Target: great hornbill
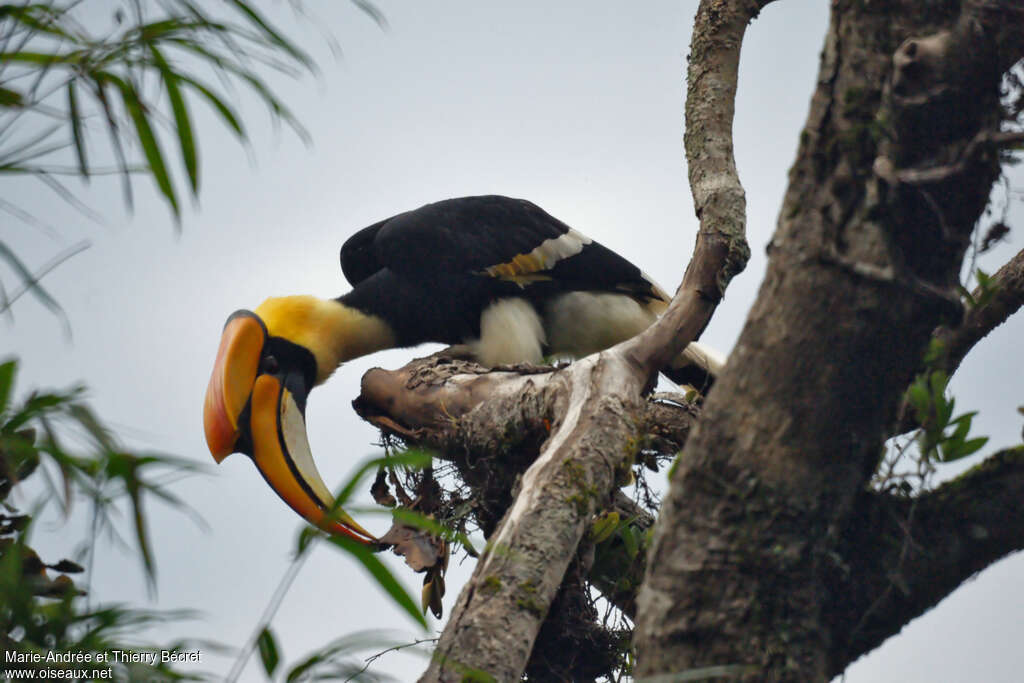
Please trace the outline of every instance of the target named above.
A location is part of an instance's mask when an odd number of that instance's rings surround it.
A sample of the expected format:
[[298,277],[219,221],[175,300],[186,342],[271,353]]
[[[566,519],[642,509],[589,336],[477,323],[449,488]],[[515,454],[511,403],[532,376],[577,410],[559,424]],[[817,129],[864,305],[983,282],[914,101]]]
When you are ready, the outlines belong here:
[[[546,356],[581,357],[609,347],[642,331],[665,309],[670,297],[633,264],[564,224],[528,201],[494,195],[443,200],[381,221],[354,234],[341,248],[341,267],[353,290],[333,300],[297,295],[268,299],[253,311],[241,310],[228,317],[204,402],[204,428],[210,451],[218,463],[233,451],[249,454],[270,486],[298,513],[315,525],[369,544],[377,539],[342,512],[329,515],[333,498],[315,468],[306,435],[304,412],[308,391],[326,380],[342,362],[383,349],[432,342],[463,345],[484,366],[540,361]],[[705,381],[719,371],[722,360],[693,343],[663,372],[677,382]]]

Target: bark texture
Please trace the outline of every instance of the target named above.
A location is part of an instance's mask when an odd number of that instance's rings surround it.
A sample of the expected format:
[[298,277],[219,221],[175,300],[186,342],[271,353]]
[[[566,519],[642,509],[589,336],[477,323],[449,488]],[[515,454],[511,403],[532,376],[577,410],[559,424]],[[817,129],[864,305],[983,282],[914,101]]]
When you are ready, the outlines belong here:
[[1011,553],[1024,548],[1024,512],[1019,504],[1024,497],[1024,446],[999,452],[957,479],[913,500],[865,492],[857,498],[851,518],[837,547],[837,560],[832,563],[827,581],[833,598],[823,606],[823,620],[835,636],[828,654],[828,677],[840,674],[853,660],[877,647],[915,617],[921,615],[982,569]]
[[[1006,287],[984,307],[965,314],[955,289],[958,269],[999,167],[999,148],[1014,137],[1000,130],[999,77],[1024,54],[1024,3],[1006,0],[834,1],[817,86],[772,244],[768,273],[734,352],[691,433],[693,414],[644,400],[657,371],[705,327],[730,280],[746,263],[745,202],[733,160],[731,128],[740,45],[748,24],[768,2],[702,0],[697,16],[690,57],[685,140],[691,186],[700,226],[694,257],[665,316],[638,337],[564,368],[484,368],[442,355],[416,361],[398,371],[367,372],[356,409],[384,430],[443,452],[473,491],[474,511],[490,542],[455,607],[423,681],[517,680],[522,676],[568,678],[568,671],[530,659],[539,632],[573,627],[564,615],[579,611],[585,576],[636,621],[637,675],[655,677],[730,675],[759,680],[825,681],[946,595],[973,572],[1024,544],[1024,514],[1004,515],[1022,493],[1021,452],[1005,451],[953,483],[916,499],[864,492],[904,392],[932,335],[949,335],[949,349],[967,348],[1020,305],[1020,256],[995,278]],[[586,533],[601,510],[631,511],[616,492],[653,422],[660,438],[684,448],[655,529],[639,594],[636,588],[645,563],[595,551]],[[646,529],[654,520],[638,513],[633,523]]]
[[469,583],[459,597],[424,680],[462,680],[464,676],[489,676],[496,680],[517,680],[527,667],[536,637],[556,596],[561,595],[555,609],[566,614],[580,611],[571,606],[580,592],[562,583],[595,513],[615,505],[612,492],[632,463],[635,439],[642,425],[654,419],[670,426],[665,434],[682,442],[689,425],[685,412],[668,418],[665,407],[645,403],[639,396],[647,377],[621,355],[605,353],[556,371],[549,368],[517,368],[518,372],[490,372],[474,364],[438,356],[414,362],[399,371],[373,370],[366,374],[356,408],[364,418],[410,441],[441,448],[476,492],[481,524],[490,539]]
[[872,3],[834,1],[818,82],[770,253],[768,274],[724,374],[709,397],[663,507],[648,560],[648,575],[638,601],[637,641],[640,675],[679,675],[682,671],[727,665],[756,680],[824,681],[840,667],[830,656],[848,627],[826,619],[826,608],[838,598],[829,579],[837,567],[835,551],[878,456],[885,430],[936,326],[959,317],[959,301],[952,288],[972,229],[998,173],[997,151],[984,140],[998,129],[998,77],[1020,57],[1021,10],[1019,3]]

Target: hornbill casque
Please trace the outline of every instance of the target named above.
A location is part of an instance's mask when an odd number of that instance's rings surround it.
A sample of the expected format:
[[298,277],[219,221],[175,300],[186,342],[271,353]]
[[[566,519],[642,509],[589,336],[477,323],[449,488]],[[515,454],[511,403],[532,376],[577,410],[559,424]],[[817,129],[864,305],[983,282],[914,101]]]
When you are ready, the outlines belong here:
[[[667,307],[670,297],[631,262],[567,226],[529,201],[498,196],[476,196],[441,201],[383,220],[356,233],[341,246],[341,267],[353,290],[333,300],[302,295],[267,299],[253,311],[239,310],[227,319],[204,402],[204,428],[210,451],[218,463],[234,451],[249,454],[267,482],[288,505],[314,525],[370,545],[378,540],[343,512],[330,513],[333,498],[315,467],[306,435],[304,412],[308,391],[328,378],[342,362],[383,349],[435,342],[462,346],[484,366],[541,362],[545,356],[582,357],[609,347],[642,331]],[[723,360],[707,349],[692,343],[663,373],[678,383],[703,383],[717,375]]]

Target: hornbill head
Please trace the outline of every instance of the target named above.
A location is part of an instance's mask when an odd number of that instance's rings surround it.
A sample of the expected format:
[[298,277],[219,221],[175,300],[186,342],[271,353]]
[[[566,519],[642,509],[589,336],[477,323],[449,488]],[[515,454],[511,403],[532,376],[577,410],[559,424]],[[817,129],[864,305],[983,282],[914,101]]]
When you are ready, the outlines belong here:
[[310,312],[330,303],[306,297],[268,300],[254,311],[242,310],[233,313],[226,322],[204,402],[204,424],[206,439],[213,458],[219,463],[231,453],[242,452],[249,456],[271,488],[292,508],[312,524],[332,533],[343,535],[365,544],[374,544],[377,539],[341,510],[332,511],[334,499],[318,472],[312,457],[305,426],[304,410],[309,391],[329,376],[337,364],[332,351],[339,343],[331,340],[327,330],[309,322]]

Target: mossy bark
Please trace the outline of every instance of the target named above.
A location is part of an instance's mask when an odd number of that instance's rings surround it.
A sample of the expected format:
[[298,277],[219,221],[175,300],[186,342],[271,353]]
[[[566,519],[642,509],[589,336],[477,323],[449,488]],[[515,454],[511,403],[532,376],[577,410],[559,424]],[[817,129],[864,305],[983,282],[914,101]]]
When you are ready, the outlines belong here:
[[[878,458],[886,428],[936,326],[957,318],[961,309],[953,288],[969,236],[998,172],[997,153],[971,144],[999,125],[999,75],[1020,55],[1018,39],[993,22],[996,2],[869,2],[834,1],[818,82],[770,252],[768,274],[723,376],[711,393],[677,470],[657,525],[645,583],[638,600],[639,674],[671,674],[718,665],[740,665],[751,680],[826,681],[835,671],[834,646],[848,637],[844,625],[825,618],[838,543]],[[1002,21],[1021,26],[1020,8],[1005,4]]]

